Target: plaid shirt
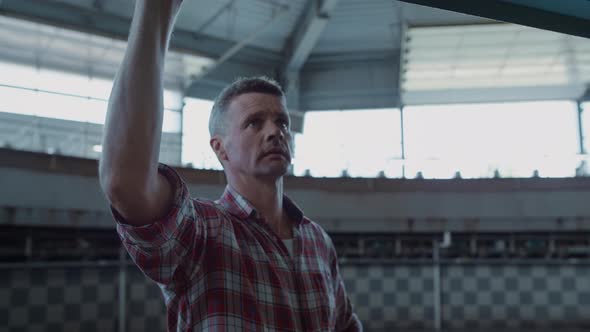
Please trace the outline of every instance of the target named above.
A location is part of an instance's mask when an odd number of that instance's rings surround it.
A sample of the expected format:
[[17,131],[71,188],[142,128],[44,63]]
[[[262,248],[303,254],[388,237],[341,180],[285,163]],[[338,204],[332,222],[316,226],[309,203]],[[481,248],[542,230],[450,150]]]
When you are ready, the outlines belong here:
[[170,181],[174,189],[174,206],[166,217],[146,226],[135,227],[127,224],[122,216],[111,206],[111,210],[117,223],[117,231],[125,247],[136,264],[148,277],[159,285],[164,295],[168,317],[168,331],[362,331],[362,325],[353,310],[339,272],[336,251],[330,238],[320,226],[305,217],[300,209],[288,198],[284,196],[284,207],[288,215],[295,221],[292,257],[283,242],[259,216],[256,210],[238,193],[228,185],[220,200],[214,201],[190,198],[187,186],[172,167],[160,164],[158,171]]

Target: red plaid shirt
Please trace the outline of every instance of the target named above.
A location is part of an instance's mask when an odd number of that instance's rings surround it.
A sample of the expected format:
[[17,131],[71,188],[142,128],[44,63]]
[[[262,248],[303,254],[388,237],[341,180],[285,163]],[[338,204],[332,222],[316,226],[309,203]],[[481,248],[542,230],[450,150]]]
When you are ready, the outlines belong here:
[[117,222],[117,231],[127,250],[138,267],[162,289],[167,307],[168,331],[362,331],[362,325],[353,310],[339,272],[336,251],[330,238],[320,226],[305,217],[300,209],[288,198],[284,196],[284,206],[289,216],[295,221],[292,257],[282,241],[258,215],[255,209],[238,193],[228,185],[221,199],[214,201],[191,198],[186,185],[177,173],[167,165],[159,164],[159,171],[172,183],[174,190],[174,206],[166,217],[151,224],[139,227],[128,225],[119,213],[111,206],[111,210]]

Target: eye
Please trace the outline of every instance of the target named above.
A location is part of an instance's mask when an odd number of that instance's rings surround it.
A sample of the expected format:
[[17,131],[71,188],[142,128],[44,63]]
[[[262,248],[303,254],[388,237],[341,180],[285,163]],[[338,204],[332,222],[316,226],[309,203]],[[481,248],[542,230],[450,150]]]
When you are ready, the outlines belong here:
[[280,120],[278,121],[279,125],[281,125],[283,129],[289,129],[289,122],[286,120]]
[[251,119],[246,122],[246,126],[247,128],[249,127],[256,128],[260,126],[261,122],[261,120],[256,118],[252,119]]

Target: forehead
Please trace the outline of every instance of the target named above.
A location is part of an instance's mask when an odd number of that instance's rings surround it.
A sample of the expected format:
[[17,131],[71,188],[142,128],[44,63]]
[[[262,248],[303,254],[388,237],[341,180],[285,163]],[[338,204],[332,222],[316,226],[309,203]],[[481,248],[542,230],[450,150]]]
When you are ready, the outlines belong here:
[[253,92],[255,93],[245,93],[233,98],[228,107],[228,112],[231,118],[238,119],[242,119],[252,114],[260,112],[267,115],[282,114],[288,115],[286,108],[286,103],[283,97],[277,96],[270,94]]

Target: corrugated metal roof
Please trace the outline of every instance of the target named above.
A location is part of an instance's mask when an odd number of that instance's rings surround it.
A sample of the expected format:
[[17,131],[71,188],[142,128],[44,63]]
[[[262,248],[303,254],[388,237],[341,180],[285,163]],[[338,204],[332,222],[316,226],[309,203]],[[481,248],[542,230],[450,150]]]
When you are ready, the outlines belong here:
[[[330,19],[312,53],[358,52],[380,50],[391,50],[398,47],[400,18],[411,25],[462,24],[490,21],[458,13],[389,0],[340,0],[330,15]],[[282,50],[309,0],[221,0],[217,1],[207,0],[185,0],[176,24],[177,29],[196,32],[237,43],[247,38],[257,31],[263,29],[260,33],[249,45],[277,52]],[[56,0],[55,2],[68,4],[75,8],[84,8],[90,11],[99,11],[125,18],[133,16],[134,1],[108,0]]]
[[[229,41],[239,42],[247,38],[256,31],[265,28],[249,45],[261,47],[271,50],[278,51],[282,49],[288,36],[294,27],[305,5],[305,1],[271,0],[222,0],[218,1],[204,0],[187,0],[183,2],[182,8],[176,23],[177,28],[184,30],[197,32]],[[132,1],[110,0],[102,0],[100,4],[100,10],[123,17],[132,17],[134,5]],[[67,3],[73,6],[97,10],[94,0],[59,0],[58,2]],[[282,14],[278,19],[272,21],[273,17]]]
[[439,96],[436,100],[432,98],[432,102],[441,102],[440,97],[458,96],[463,101],[469,97],[473,101],[483,101],[525,99],[574,99],[580,97],[590,80],[590,57],[586,55],[590,49],[590,41],[583,38],[511,24],[484,24],[459,26],[410,28],[408,32],[402,80],[403,97],[406,103],[424,103],[428,96]]
[[336,6],[323,33],[314,49],[313,53],[327,53],[345,51],[365,51],[391,49],[396,48],[395,41],[399,37],[397,4],[399,3],[389,0],[377,0],[373,1],[355,0],[341,0]]
[[371,1],[357,0],[341,0],[336,7],[327,26],[313,52],[317,53],[356,52],[383,50],[392,50],[399,47],[400,30],[401,22],[413,26],[469,24],[492,22],[489,20],[449,11],[389,0],[375,0]]
[[[198,30],[221,10],[225,8],[220,15],[201,31],[202,33],[223,39],[238,42],[245,39],[263,27],[265,29],[249,44],[275,51],[280,51],[284,46],[286,39],[290,34],[296,23],[305,5],[305,1],[265,0],[228,0],[215,2],[203,0],[201,1],[189,2],[185,4],[177,23],[182,28],[188,30]],[[273,20],[277,15],[281,15],[277,19]]]

